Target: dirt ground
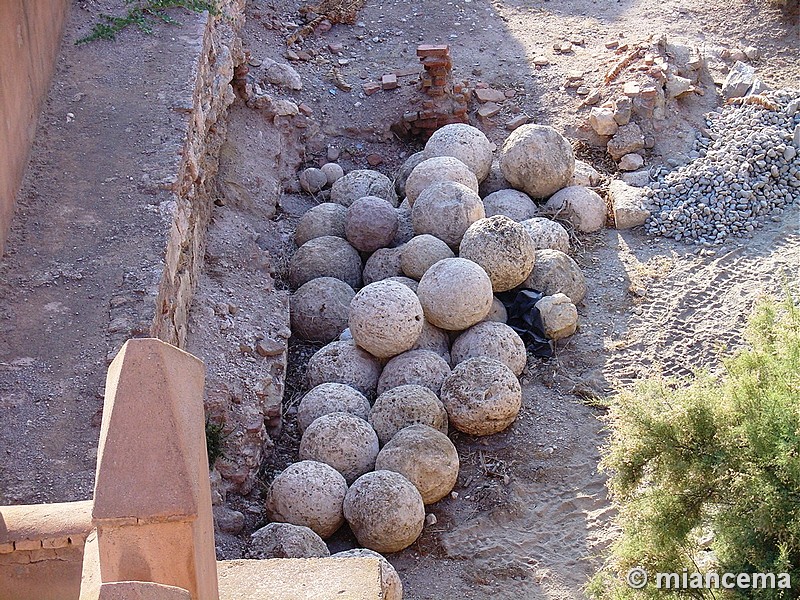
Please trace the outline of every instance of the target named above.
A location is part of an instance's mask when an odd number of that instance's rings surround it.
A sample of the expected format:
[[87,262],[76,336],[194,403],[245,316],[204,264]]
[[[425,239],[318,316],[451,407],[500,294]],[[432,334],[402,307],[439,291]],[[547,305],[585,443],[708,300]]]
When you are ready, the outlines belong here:
[[[607,230],[577,240],[574,256],[586,274],[589,294],[580,308],[580,331],[561,345],[551,361],[530,360],[523,378],[524,407],[518,420],[507,432],[481,439],[453,434],[463,464],[454,497],[427,508],[437,519],[414,545],[389,557],[403,579],[407,599],[583,599],[582,587],[614,537],[613,511],[596,468],[603,439],[602,415],[592,400],[650,373],[683,375],[698,367],[716,368],[720,353],[736,347],[744,320],[762,293],[780,293],[786,277],[796,277],[800,260],[797,206],[751,238],[729,243],[709,252],[634,231]],[[477,124],[498,146],[508,134],[504,122],[521,112],[572,137],[588,111],[565,81],[569,71],[581,70],[586,86],[597,86],[616,55],[604,45],[610,39],[636,42],[664,32],[674,42],[709,50],[757,47],[762,55],[753,65],[770,86],[799,88],[798,17],[766,3],[737,0],[630,0],[516,1],[464,0],[413,2],[367,0],[356,22],[309,36],[302,46],[311,59],[290,62],[303,79],[303,90],[278,93],[310,108],[307,127],[278,136],[264,115],[238,104],[232,109],[232,187],[246,183],[257,198],[220,207],[213,226],[220,235],[236,234],[268,255],[270,265],[250,264],[240,286],[236,281],[236,248],[219,251],[225,260],[211,264],[193,316],[193,335],[211,330],[214,304],[240,294],[256,304],[258,279],[274,273],[279,288],[295,221],[316,200],[297,194],[287,166],[318,165],[334,147],[345,170],[368,167],[366,156],[377,153],[383,162],[376,168],[390,175],[420,145],[395,139],[387,127],[403,113],[412,78],[401,78],[401,89],[364,96],[360,84],[400,69],[418,68],[417,43],[450,43],[456,78],[514,91],[498,116]],[[0,443],[0,503],[80,500],[90,496],[98,430],[91,420],[101,405],[102,365],[114,345],[111,302],[129,302],[133,327],[141,290],[148,285],[145,254],[157,253],[153,202],[130,211],[124,206],[82,201],[81,191],[104,189],[121,160],[145,171],[148,153],[159,143],[158,130],[172,124],[150,122],[141,94],[171,87],[170,72],[153,79],[141,57],[176,50],[165,28],[152,38],[125,34],[110,54],[71,47],[87,17],[75,11],[34,151],[33,165],[66,173],[62,181],[27,178],[8,252],[0,269],[0,407],[9,426]],[[245,536],[227,538],[222,552],[228,557],[243,553],[246,534],[263,521],[259,498],[273,473],[296,458],[297,431],[291,414],[309,347],[292,342],[286,400],[287,419],[259,487],[247,498],[229,498],[230,505],[247,513]],[[301,21],[298,1],[250,1],[243,42],[255,60],[287,60],[284,39]],[[645,164],[654,165],[686,153],[703,113],[720,103],[710,81],[705,95],[686,100],[668,118]],[[85,149],[113,134],[132,155],[107,157],[109,164],[95,164],[102,151],[79,157],[60,146],[67,111],[80,120],[82,110],[99,116],[86,127]],[[254,205],[266,181],[283,180],[275,212]],[[118,194],[135,196],[143,184],[120,177]],[[330,542],[333,552],[355,544],[346,530]],[[708,77],[718,81],[731,61],[713,60]],[[333,65],[353,89],[348,93],[337,87],[331,75]],[[554,42],[576,40],[571,54],[555,53]],[[548,66],[534,67],[533,57],[546,56]],[[341,55],[331,54],[328,45],[342,44]],[[283,148],[292,158],[275,164]]]

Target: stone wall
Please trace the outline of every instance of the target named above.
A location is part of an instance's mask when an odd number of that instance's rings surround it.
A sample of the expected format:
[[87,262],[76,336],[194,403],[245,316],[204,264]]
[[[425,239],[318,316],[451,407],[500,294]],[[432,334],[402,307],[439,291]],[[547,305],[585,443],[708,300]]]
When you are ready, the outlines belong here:
[[15,198],[27,165],[30,147],[34,137],[41,104],[47,92],[53,71],[68,7],[68,0],[3,0],[0,4],[0,149],[0,257],[2,254],[9,226],[14,213]]

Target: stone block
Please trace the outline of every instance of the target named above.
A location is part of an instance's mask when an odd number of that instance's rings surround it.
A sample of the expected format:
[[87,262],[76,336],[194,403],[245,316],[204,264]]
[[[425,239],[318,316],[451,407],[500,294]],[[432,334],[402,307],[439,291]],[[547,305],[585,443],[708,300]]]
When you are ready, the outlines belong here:
[[643,225],[651,213],[646,206],[644,189],[631,186],[621,180],[612,180],[609,186],[609,196],[612,207],[615,225],[616,229],[626,229]]

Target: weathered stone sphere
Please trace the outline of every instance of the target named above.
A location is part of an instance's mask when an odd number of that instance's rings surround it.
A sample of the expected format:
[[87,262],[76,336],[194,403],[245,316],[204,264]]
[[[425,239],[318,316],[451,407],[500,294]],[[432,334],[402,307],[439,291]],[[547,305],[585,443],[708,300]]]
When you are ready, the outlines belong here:
[[423,234],[412,238],[403,248],[400,258],[400,266],[403,273],[409,277],[419,280],[430,267],[440,260],[455,257],[454,253],[446,243],[440,239],[428,234]]
[[388,560],[379,553],[365,548],[357,548],[332,554],[332,558],[375,558],[379,559],[381,566],[381,577],[384,594],[382,600],[402,600],[403,594],[403,588],[401,580],[395,569]]
[[433,325],[424,318],[423,329],[411,350],[423,349],[432,351],[444,359],[449,365],[450,361],[450,340],[447,332]]
[[335,163],[325,163],[320,169],[326,176],[328,185],[332,185],[336,181],[344,176],[344,172],[341,166]]
[[517,377],[521,374],[527,362],[527,355],[524,343],[518,334],[510,327],[504,323],[489,321],[484,321],[475,325],[463,333],[454,341],[451,351],[452,364],[457,365],[469,359],[482,356],[494,359],[506,365]]
[[538,291],[548,295],[553,295],[561,292],[568,296],[574,304],[581,303],[587,292],[585,278],[580,268],[572,258],[557,250],[538,250],[536,256],[536,262],[530,276],[523,282],[522,287]]
[[504,189],[510,189],[513,187],[505,178],[502,173],[499,162],[496,158],[492,164],[490,172],[486,179],[480,182],[479,191],[480,196],[483,198],[494,192]]
[[462,184],[455,182],[438,182],[429,186],[421,193],[412,209],[412,222],[415,234],[419,236],[429,234],[440,239],[453,248],[457,248],[465,232],[471,224],[485,216],[482,202],[477,194]]
[[598,231],[606,224],[607,208],[605,201],[595,192],[588,188],[580,186],[570,186],[562,189],[551,196],[543,208],[543,213],[557,216],[568,221],[579,231],[587,233]]
[[289,260],[289,284],[296,289],[308,281],[321,277],[333,277],[343,281],[353,288],[360,287],[362,279],[362,264],[360,256],[355,248],[342,238],[331,236],[323,236],[310,240],[302,245]]
[[367,285],[358,292],[350,303],[349,327],[354,340],[358,345],[378,358],[388,358],[409,350],[421,332],[423,321],[423,311],[419,300],[414,292],[406,286],[397,282],[384,280]]
[[405,190],[409,205],[412,209],[419,195],[432,184],[442,182],[454,182],[459,183],[471,190],[477,195],[478,191],[478,182],[474,173],[461,161],[452,157],[444,156],[442,157],[427,158],[416,166],[406,180]]
[[504,430],[515,420],[520,410],[522,397],[520,384],[513,372],[503,363],[487,357],[475,357],[458,364],[443,384],[441,399],[449,415],[452,426],[465,433],[478,436],[494,434]]
[[326,236],[345,237],[344,223],[347,209],[341,205],[329,202],[320,204],[311,208],[302,216],[298,222],[294,237],[294,241],[298,247],[315,238]]
[[442,383],[451,370],[449,365],[441,356],[430,350],[410,350],[392,358],[385,366],[379,379],[377,392],[379,395],[389,389],[403,385],[413,384],[427,387],[436,394],[440,392]]
[[502,323],[506,323],[508,318],[506,306],[496,297],[493,300],[491,309],[484,320],[489,321]]
[[483,198],[485,213],[487,217],[498,215],[503,215],[515,221],[520,222],[532,218],[538,214],[538,208],[528,195],[520,191],[513,189],[502,189],[488,195]]
[[347,210],[345,222],[345,234],[348,241],[358,250],[365,252],[373,252],[379,248],[388,247],[394,239],[397,232],[399,223],[397,213],[392,205],[386,200],[373,196],[365,196],[354,201]]
[[395,188],[398,198],[405,198],[405,184],[408,177],[415,167],[426,158],[424,152],[420,151],[409,156],[404,162],[396,174],[395,183]]
[[430,389],[419,385],[404,385],[387,390],[376,399],[371,411],[369,421],[376,432],[381,444],[386,444],[399,430],[414,424],[422,424],[427,425],[445,434],[448,430],[448,416],[444,405]]
[[249,541],[247,554],[250,558],[257,559],[286,558],[321,558],[328,557],[330,553],[324,541],[308,527],[285,523],[271,523],[253,533]]
[[291,296],[290,305],[291,328],[294,335],[304,340],[328,343],[337,338],[348,325],[349,305],[355,294],[354,290],[346,283],[338,279],[330,277],[321,277],[310,281],[304,284]]
[[516,188],[535,198],[546,198],[570,183],[573,174],[575,163],[574,153],[569,142],[552,127],[532,124],[526,124],[514,130],[506,140],[500,154],[500,165],[503,176]]
[[507,217],[499,215],[474,222],[465,233],[459,249],[459,255],[480,265],[487,273],[491,281],[494,292],[506,291],[518,286],[530,275],[535,259],[535,249],[532,240],[523,226]]
[[408,277],[402,276],[387,277],[386,280],[390,281],[394,281],[403,284],[416,293],[418,286],[418,282],[415,280]]
[[401,257],[402,247],[396,248],[381,248],[375,251],[367,260],[363,270],[363,283],[366,285],[392,277],[403,275],[401,268]]
[[404,244],[414,237],[412,218],[410,209],[407,205],[404,207],[398,207],[396,211],[398,218],[398,229],[391,244],[392,247],[396,247]]
[[363,474],[373,470],[375,459],[379,450],[379,442],[376,433],[368,422],[348,413],[337,412],[324,415],[313,421],[303,434],[300,442],[299,455],[300,460],[309,460],[322,462],[336,469],[350,483]]
[[400,474],[390,471],[375,471],[359,477],[350,487],[344,501],[344,515],[359,543],[364,546],[379,552],[397,552],[411,545],[421,534],[424,524],[425,513],[423,500],[415,486]]
[[336,532],[344,522],[342,506],[347,490],[347,484],[343,476],[332,467],[324,463],[312,461],[300,461],[289,466],[273,480],[268,491],[266,501],[267,516],[272,521],[289,523],[310,528],[321,538],[326,539]]
[[432,266],[421,279],[417,293],[426,318],[431,324],[442,329],[454,331],[461,331],[482,320],[490,311],[493,299],[492,285],[488,275],[478,264],[463,258],[443,259]]
[[323,189],[328,183],[326,174],[320,169],[311,167],[302,171],[299,177],[300,186],[305,191],[312,194],[317,193]]
[[569,233],[558,223],[550,219],[543,217],[535,217],[521,222],[521,225],[525,228],[532,240],[536,250],[545,249],[552,249],[567,253],[570,248]]
[[398,202],[392,182],[384,174],[371,170],[355,170],[348,173],[336,181],[331,188],[331,201],[347,207],[360,198],[367,196],[376,196],[387,201],[393,206],[397,206]]
[[309,389],[323,383],[341,383],[353,387],[370,398],[375,396],[378,381],[381,371],[381,364],[376,358],[361,348],[359,348],[352,339],[332,342],[319,350],[312,356],[307,365],[307,382]]
[[345,384],[328,382],[314,387],[303,396],[297,408],[297,421],[301,432],[305,431],[312,422],[323,415],[335,412],[346,412],[368,421],[371,406],[366,397],[356,389]]
[[577,330],[578,316],[576,307],[564,293],[558,293],[551,296],[546,296],[537,302],[535,306],[539,310],[546,335],[549,339],[556,340],[570,336]]
[[376,460],[376,470],[385,470],[398,472],[411,482],[421,494],[424,504],[433,504],[449,494],[455,485],[459,469],[459,458],[455,447],[446,435],[426,425],[419,424],[406,427],[396,433],[388,443],[381,449]]
[[489,174],[493,157],[493,145],[481,130],[466,124],[457,123],[446,125],[434,132],[425,145],[424,154],[426,159],[441,156],[450,156],[458,159],[466,165],[475,175],[479,182],[484,180]]

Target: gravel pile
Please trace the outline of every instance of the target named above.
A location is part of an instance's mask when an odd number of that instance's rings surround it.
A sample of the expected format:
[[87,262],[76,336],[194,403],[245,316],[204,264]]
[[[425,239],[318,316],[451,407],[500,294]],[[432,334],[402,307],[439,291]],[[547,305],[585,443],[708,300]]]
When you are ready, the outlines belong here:
[[767,220],[780,221],[784,208],[800,199],[800,90],[778,90],[747,100],[740,106],[726,106],[707,115],[706,129],[699,133],[690,157],[693,161],[673,171],[662,170],[648,195],[655,207],[645,226],[648,232],[708,247],[723,242],[730,237],[741,237],[749,235]]

